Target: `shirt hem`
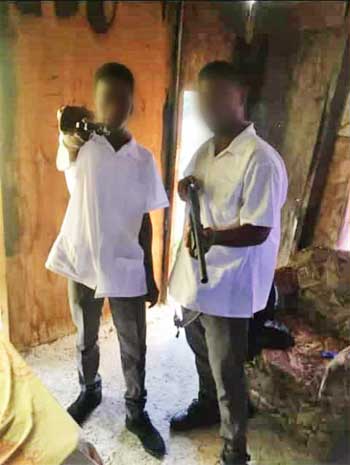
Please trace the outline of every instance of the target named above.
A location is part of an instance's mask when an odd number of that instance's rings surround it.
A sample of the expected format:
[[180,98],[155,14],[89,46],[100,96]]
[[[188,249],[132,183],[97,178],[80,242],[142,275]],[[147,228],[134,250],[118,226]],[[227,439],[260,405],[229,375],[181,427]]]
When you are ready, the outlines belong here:
[[147,207],[146,212],[148,212],[160,209],[167,208],[169,207],[169,202],[167,201],[168,202],[164,202],[157,204],[156,204],[153,206]]
[[73,274],[63,270],[55,267],[46,263],[45,265],[46,269],[47,269],[52,272],[67,279],[73,280],[75,282],[82,284],[91,289],[95,289],[96,285],[92,285],[91,283],[81,279],[77,276]]
[[129,293],[125,292],[109,291],[103,291],[95,292],[95,298],[132,298],[143,297],[147,295],[147,290],[144,292],[135,292]]
[[178,302],[183,308],[189,310],[193,312],[199,312],[210,316],[214,316],[228,318],[252,318],[255,312],[253,310],[252,312],[243,314],[239,313],[232,314],[232,312],[222,312],[220,313],[208,311],[209,310],[198,308],[200,307],[193,304],[186,305],[179,302]]

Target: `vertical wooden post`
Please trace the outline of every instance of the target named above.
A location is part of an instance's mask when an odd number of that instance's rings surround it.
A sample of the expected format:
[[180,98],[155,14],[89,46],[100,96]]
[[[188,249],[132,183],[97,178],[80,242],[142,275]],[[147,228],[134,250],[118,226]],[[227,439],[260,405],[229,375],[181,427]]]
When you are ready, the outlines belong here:
[[[12,226],[11,220],[16,217],[12,214],[14,204],[13,200],[15,196],[11,184],[8,167],[8,163],[13,154],[13,150],[15,107],[15,84],[13,64],[11,58],[12,54],[12,50],[10,46],[11,38],[11,34],[8,17],[8,2],[0,2],[0,31],[1,35],[0,40],[0,329],[10,338],[9,307],[7,281],[7,256],[13,251],[11,239],[17,236]],[[9,234],[4,228],[9,223]]]
[[9,336],[9,324],[8,301],[7,287],[6,270],[6,256],[5,252],[4,229],[3,215],[2,202],[2,194],[1,177],[0,179],[0,331],[4,331],[8,338]]
[[182,54],[183,29],[184,13],[184,1],[182,0],[175,5],[176,11],[175,10],[174,40],[172,66],[172,81],[165,104],[163,114],[163,138],[162,157],[164,169],[165,186],[170,202],[170,206],[164,214],[164,244],[162,262],[162,274],[161,301],[164,302],[166,298],[167,288],[167,282],[169,270],[169,255],[171,235],[172,205],[172,201],[174,193],[174,186],[173,184],[175,169],[178,140],[179,119],[180,97],[181,64]]

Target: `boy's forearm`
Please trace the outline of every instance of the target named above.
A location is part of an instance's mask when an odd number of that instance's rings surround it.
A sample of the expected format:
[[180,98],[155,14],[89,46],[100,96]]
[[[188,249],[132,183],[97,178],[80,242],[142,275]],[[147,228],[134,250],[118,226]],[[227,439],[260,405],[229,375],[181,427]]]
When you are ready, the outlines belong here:
[[150,216],[148,213],[144,215],[142,224],[139,236],[139,242],[144,252],[144,263],[146,274],[147,283],[151,285],[154,281],[154,273],[153,264],[152,249],[153,231]]
[[229,247],[246,247],[259,245],[263,243],[267,238],[270,232],[270,228],[257,226],[247,224],[235,228],[224,230],[220,230],[214,231],[213,236],[213,245],[219,245]]
[[64,171],[69,168],[71,164],[75,162],[78,155],[79,150],[83,144],[83,141],[79,138],[73,135],[61,133],[60,136],[59,146],[56,159],[56,165],[59,171]]

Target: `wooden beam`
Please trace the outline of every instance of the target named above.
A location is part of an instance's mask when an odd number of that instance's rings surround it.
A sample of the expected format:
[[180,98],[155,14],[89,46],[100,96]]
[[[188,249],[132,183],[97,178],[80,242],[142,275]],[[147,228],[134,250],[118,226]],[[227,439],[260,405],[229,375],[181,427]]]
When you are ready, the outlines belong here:
[[[303,200],[307,195],[310,169],[312,168],[315,145],[317,143],[319,131],[331,84],[339,73],[344,52],[347,34],[342,30],[329,29],[322,31],[306,31],[300,32],[281,68],[278,60],[274,60],[279,71],[275,73],[273,68],[268,69],[268,77],[270,92],[266,99],[266,119],[269,127],[265,136],[267,140],[277,147],[286,162],[289,178],[289,190],[287,202],[283,210],[282,235],[279,264],[284,265],[295,248],[298,231],[298,224],[304,216],[305,204]],[[279,48],[289,47],[284,34],[280,39]],[[279,83],[280,77],[288,90],[280,92]],[[272,52],[274,45],[275,37],[271,37]],[[275,112],[276,100],[281,103]]]
[[55,13],[57,17],[61,18],[65,18],[70,17],[74,15],[78,12],[79,8],[79,4],[78,0],[55,0]]
[[16,7],[19,9],[22,14],[29,14],[37,16],[41,16],[42,14],[42,8],[41,1],[39,0],[30,1],[24,0],[16,0],[15,3]]
[[[163,111],[163,131],[162,154],[162,164],[164,167],[164,180],[165,186],[170,202],[170,207],[164,212],[164,244],[162,262],[162,280],[160,300],[164,303],[167,293],[167,285],[170,263],[169,263],[171,239],[171,224],[173,212],[174,181],[178,140],[180,96],[181,63],[183,36],[184,10],[184,1],[182,0],[173,5],[173,11],[169,13],[174,16],[174,36],[172,66],[172,81],[167,96]],[[170,3],[167,8],[170,9]]]
[[333,157],[337,135],[348,95],[350,91],[350,45],[348,37],[344,53],[340,71],[337,77],[334,90],[330,85],[329,94],[329,104],[325,108],[310,170],[304,194],[303,203],[298,222],[299,226],[297,230],[295,241],[299,248],[303,248],[312,244],[323,196],[330,165]]
[[7,290],[6,267],[6,255],[5,251],[4,230],[2,200],[1,177],[0,180],[0,331],[3,331],[8,338],[10,333],[9,326],[9,318],[8,295]]

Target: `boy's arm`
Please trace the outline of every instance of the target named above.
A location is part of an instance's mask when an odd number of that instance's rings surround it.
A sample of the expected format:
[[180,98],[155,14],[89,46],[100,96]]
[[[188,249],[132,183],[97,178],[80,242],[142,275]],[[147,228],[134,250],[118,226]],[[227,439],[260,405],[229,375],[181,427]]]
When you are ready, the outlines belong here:
[[154,276],[153,264],[152,249],[152,244],[153,234],[152,225],[149,213],[143,215],[143,220],[139,236],[139,242],[144,252],[144,264],[146,273],[146,277],[147,287],[148,291],[146,300],[150,303],[150,307],[153,307],[158,302],[159,292]]
[[84,118],[90,118],[91,116],[89,111],[82,107],[71,107],[67,106],[65,107],[61,107],[57,112],[58,127],[60,132],[59,141],[59,146],[56,159],[56,166],[59,171],[64,171],[70,167],[76,160],[80,147],[87,141],[74,130],[76,122],[80,121]]
[[76,161],[79,150],[85,141],[81,140],[78,136],[67,134],[61,132],[59,138],[59,145],[56,158],[56,166],[59,171],[65,171]]

